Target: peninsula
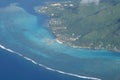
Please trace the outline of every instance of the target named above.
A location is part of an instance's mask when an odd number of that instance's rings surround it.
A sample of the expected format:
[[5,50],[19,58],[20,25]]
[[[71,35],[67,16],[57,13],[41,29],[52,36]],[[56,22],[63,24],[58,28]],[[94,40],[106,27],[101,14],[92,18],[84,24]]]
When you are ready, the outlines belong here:
[[45,6],[41,6],[35,7],[35,11],[38,13],[40,13],[48,15],[50,17],[49,24],[51,30],[56,37],[57,41],[61,43],[64,43],[75,48],[81,48],[100,49],[105,49],[109,50],[118,51],[120,52],[120,8],[120,0],[75,0],[71,0],[69,1],[64,1],[47,3]]

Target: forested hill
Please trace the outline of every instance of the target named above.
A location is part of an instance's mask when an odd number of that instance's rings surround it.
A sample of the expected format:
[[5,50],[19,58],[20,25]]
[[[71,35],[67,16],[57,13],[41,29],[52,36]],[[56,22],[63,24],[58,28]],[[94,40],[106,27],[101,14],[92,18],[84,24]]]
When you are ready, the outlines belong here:
[[73,1],[74,0],[70,1],[54,2],[46,4],[46,6],[40,6],[35,8],[36,12],[46,14],[50,16],[50,20],[49,22],[50,28],[58,40],[73,47],[77,47],[99,49],[107,49],[111,50],[120,51],[120,0],[79,0]]

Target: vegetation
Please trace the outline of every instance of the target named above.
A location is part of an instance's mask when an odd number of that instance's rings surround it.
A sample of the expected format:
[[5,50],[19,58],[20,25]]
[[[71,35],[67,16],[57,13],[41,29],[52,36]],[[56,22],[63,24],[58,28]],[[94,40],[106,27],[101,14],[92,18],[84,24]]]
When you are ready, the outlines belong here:
[[56,3],[52,3],[46,6],[46,8],[44,7],[40,7],[36,8],[37,12],[42,13],[44,13],[50,16],[50,18],[51,18],[49,22],[51,27],[51,29],[55,35],[60,41],[72,46],[91,48],[102,49],[107,49],[111,50],[120,51],[120,8],[120,0],[101,0],[99,4],[97,5],[93,3],[87,4],[82,4],[81,5],[80,0],[78,0],[74,1],[62,2]]

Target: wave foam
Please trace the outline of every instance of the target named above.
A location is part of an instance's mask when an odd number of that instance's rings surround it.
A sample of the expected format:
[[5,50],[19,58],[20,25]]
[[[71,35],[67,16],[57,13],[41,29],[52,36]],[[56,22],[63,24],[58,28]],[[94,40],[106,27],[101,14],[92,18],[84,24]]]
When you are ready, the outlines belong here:
[[93,77],[83,76],[76,74],[66,72],[59,70],[54,69],[46,66],[42,64],[37,63],[36,61],[25,56],[24,56],[18,52],[16,52],[10,49],[5,47],[2,45],[0,45],[0,49],[1,48],[12,53],[14,53],[20,56],[21,56],[27,60],[32,62],[34,64],[39,65],[39,66],[51,71],[56,72],[62,74],[71,76],[79,78],[87,79],[92,80],[101,80],[101,79]]

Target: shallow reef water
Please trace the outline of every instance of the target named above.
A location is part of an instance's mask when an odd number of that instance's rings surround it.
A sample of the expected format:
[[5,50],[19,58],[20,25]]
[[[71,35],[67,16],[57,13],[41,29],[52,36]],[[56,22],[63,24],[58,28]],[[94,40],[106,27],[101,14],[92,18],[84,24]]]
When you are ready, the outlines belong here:
[[[0,8],[0,42],[1,48],[5,49],[9,51],[17,54],[23,57],[28,60],[33,62],[33,63],[41,66],[49,70],[57,72],[63,74],[80,78],[95,80],[101,80],[99,79],[106,80],[119,80],[120,78],[119,76],[120,72],[120,53],[116,52],[109,51],[105,50],[97,50],[83,49],[73,48],[66,45],[57,43],[56,40],[48,29],[46,29],[47,25],[48,24],[40,24],[38,21],[38,20],[37,16],[34,15],[29,13],[25,10],[19,6],[14,5],[10,5],[5,7]],[[41,16],[41,20],[43,18],[42,14]]]

